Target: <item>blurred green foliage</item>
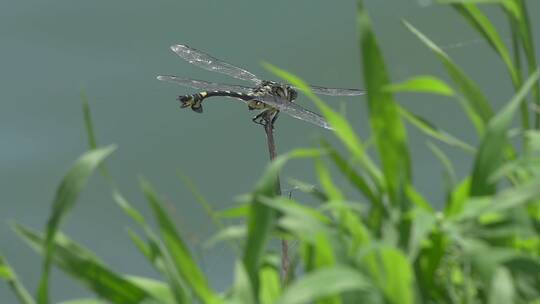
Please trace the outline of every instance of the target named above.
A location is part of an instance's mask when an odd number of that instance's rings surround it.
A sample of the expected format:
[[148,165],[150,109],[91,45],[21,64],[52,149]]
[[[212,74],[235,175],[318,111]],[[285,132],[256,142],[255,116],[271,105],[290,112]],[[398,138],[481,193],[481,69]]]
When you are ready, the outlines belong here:
[[[295,150],[280,156],[268,166],[254,190],[243,197],[235,208],[217,212],[196,192],[197,199],[205,208],[219,231],[211,242],[228,241],[238,254],[233,281],[228,291],[218,292],[213,289],[166,211],[159,196],[147,181],[141,180],[141,187],[157,224],[155,229],[122,195],[112,181],[104,164],[105,158],[114,151],[113,147],[97,148],[87,101],[83,95],[84,114],[90,150],[77,160],[58,187],[45,233],[40,233],[19,225],[12,225],[17,234],[43,256],[43,269],[39,289],[34,300],[6,261],[0,257],[0,278],[9,284],[22,303],[49,303],[48,287],[50,268],[54,265],[82,283],[96,295],[96,299],[76,299],[68,303],[406,303],[540,303],[540,130],[540,110],[539,75],[525,0],[439,0],[459,12],[500,57],[507,70],[515,89],[514,97],[498,112],[494,110],[482,91],[444,51],[406,20],[403,24],[441,60],[453,83],[447,84],[435,76],[420,75],[398,84],[390,83],[381,52],[362,1],[358,1],[358,24],[364,76],[368,93],[367,104],[375,151],[368,155],[366,146],[345,118],[313,94],[302,80],[274,66],[266,65],[276,75],[297,87],[313,101],[333,128],[344,149],[322,142],[319,148]],[[139,228],[141,234],[129,229],[129,237],[148,262],[164,277],[161,281],[118,274],[88,250],[60,232],[62,220],[74,205],[89,176],[99,167],[112,186],[114,200]],[[460,148],[462,152],[473,155],[474,163],[468,175],[458,180],[449,159],[435,143],[428,143],[445,170],[446,199],[442,210],[437,210],[413,187],[411,176],[414,165],[410,160],[405,120],[435,141]],[[397,104],[393,94],[401,92],[426,93],[453,97],[476,129],[480,145],[474,147]],[[318,204],[307,204],[275,194],[278,172],[288,162],[299,158],[312,159],[320,185],[314,186],[295,180],[296,188],[309,194]],[[497,30],[480,8],[479,4],[499,7],[504,12],[512,31],[511,51],[503,42]],[[278,254],[269,249],[269,241],[280,238],[293,242],[293,270],[285,279],[281,278]],[[329,166],[334,166],[363,198],[353,202],[331,175]],[[226,226],[223,219],[241,219],[241,225]],[[520,144],[510,141],[509,134],[517,134]],[[519,118],[518,128],[512,124],[515,117]]]

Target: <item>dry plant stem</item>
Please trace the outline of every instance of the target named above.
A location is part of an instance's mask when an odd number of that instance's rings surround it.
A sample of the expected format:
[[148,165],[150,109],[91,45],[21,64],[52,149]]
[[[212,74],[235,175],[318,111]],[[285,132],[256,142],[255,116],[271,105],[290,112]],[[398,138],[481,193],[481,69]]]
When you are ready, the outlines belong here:
[[[282,248],[281,257],[281,274],[282,282],[286,282],[288,277],[290,268],[289,249],[288,242],[282,238],[281,243]],[[269,121],[264,125],[266,136],[268,149],[271,162],[276,158],[276,148],[274,140],[273,129],[273,122]],[[280,184],[279,175],[277,176],[276,191],[276,195],[281,195],[281,191]]]

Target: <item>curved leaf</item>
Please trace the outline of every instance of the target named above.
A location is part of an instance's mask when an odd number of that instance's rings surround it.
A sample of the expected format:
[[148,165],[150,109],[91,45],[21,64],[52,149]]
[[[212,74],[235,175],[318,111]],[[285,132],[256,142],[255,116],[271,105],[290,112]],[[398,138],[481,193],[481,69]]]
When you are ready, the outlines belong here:
[[390,84],[384,87],[384,89],[393,92],[406,92],[429,93],[436,94],[446,96],[453,96],[454,92],[452,88],[443,81],[438,78],[434,76],[428,75],[422,76],[416,76],[399,83]]
[[350,291],[369,291],[373,288],[368,279],[361,273],[351,268],[340,266],[334,266],[317,270],[307,274],[287,288],[281,298],[277,303],[282,304],[297,304],[309,303],[318,299]]
[[451,78],[455,82],[465,99],[462,103],[465,111],[475,126],[478,134],[483,135],[486,125],[493,115],[493,110],[485,97],[479,88],[451,59],[442,49],[412,25],[406,21],[403,21],[406,27],[426,45],[429,49],[435,53],[443,64]]
[[490,178],[499,168],[502,162],[504,154],[507,150],[508,138],[507,133],[511,125],[514,114],[528,92],[538,79],[540,74],[537,70],[526,82],[507,105],[490,121],[485,136],[483,137],[474,162],[470,193],[473,196],[477,196],[493,194],[496,188],[496,183]]
[[47,223],[45,240],[44,245],[45,250],[44,255],[43,270],[39,285],[37,300],[39,304],[45,304],[49,302],[48,297],[48,282],[53,254],[54,248],[53,241],[58,230],[61,222],[75,203],[80,193],[85,186],[89,177],[93,172],[104,160],[108,156],[115,150],[115,146],[109,146],[92,150],[84,154],[79,158],[66,175],[57,189],[54,201],[53,202],[52,211]]

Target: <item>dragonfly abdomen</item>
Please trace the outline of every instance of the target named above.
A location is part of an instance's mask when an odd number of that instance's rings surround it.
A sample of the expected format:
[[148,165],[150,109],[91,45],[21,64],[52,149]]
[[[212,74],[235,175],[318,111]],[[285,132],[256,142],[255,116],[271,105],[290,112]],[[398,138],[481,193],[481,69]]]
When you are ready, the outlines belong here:
[[237,92],[231,91],[204,91],[198,93],[189,95],[179,96],[178,99],[181,103],[181,108],[191,107],[192,110],[198,113],[202,113],[203,111],[202,105],[202,101],[207,98],[220,96],[225,97],[237,98],[246,101],[252,100],[254,95]]

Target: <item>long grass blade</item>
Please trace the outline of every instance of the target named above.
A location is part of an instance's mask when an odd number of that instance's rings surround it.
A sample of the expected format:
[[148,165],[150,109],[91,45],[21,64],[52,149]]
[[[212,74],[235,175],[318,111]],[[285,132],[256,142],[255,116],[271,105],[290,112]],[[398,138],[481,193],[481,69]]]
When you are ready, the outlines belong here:
[[512,0],[437,0],[437,3],[444,4],[478,4],[476,5],[485,4],[497,4],[501,5],[506,9],[511,12],[514,16],[518,17],[520,14],[519,6],[517,5],[516,1]]
[[[481,10],[474,3],[468,3],[466,4],[454,4],[453,7],[470,23],[472,27],[478,31],[480,35],[484,38],[504,62],[514,86],[517,90],[522,84],[522,78],[517,69],[508,50],[502,40],[495,27]],[[505,7],[511,18],[516,18],[519,14],[519,10],[514,1],[505,1],[501,4]],[[523,129],[529,129],[530,125],[529,118],[529,112],[527,108],[526,102],[523,102],[521,108],[521,120]]]
[[445,131],[439,128],[432,123],[426,119],[417,115],[402,107],[399,108],[400,114],[404,118],[411,124],[416,127],[422,132],[427,135],[431,137],[447,144],[451,146],[459,147],[466,152],[470,153],[474,153],[476,151],[474,147],[467,143],[459,139]]
[[[533,71],[535,71],[538,67],[531,24],[528,13],[526,1],[522,0],[512,0],[514,1],[509,1],[517,6],[518,14],[514,13],[513,10],[507,8],[506,10],[511,27],[512,33],[512,39],[514,51],[514,62],[517,67],[520,68],[521,61],[520,54],[520,46],[522,47],[527,61],[528,72],[530,77]],[[533,99],[536,107],[540,109],[540,82],[537,81],[534,85],[532,91]],[[535,123],[534,127],[539,130],[540,126],[540,111],[535,111]]]
[[368,272],[375,283],[383,292],[385,297],[385,303],[401,304],[414,303],[414,296],[413,292],[414,280],[414,276],[412,268],[407,259],[401,251],[397,249],[389,247],[381,247],[373,250],[365,256],[362,264],[366,267]]
[[177,272],[181,275],[183,280],[196,295],[200,299],[205,303],[221,303],[218,297],[210,288],[203,273],[196,264],[183,240],[177,232],[176,228],[168,214],[162,207],[160,200],[155,192],[148,182],[141,180],[141,187],[153,212],[157,222],[162,240],[165,247]]
[[[52,261],[59,267],[68,274],[84,283],[87,287],[99,296],[113,303],[139,303],[151,297],[145,291],[130,282],[110,269],[106,266],[88,250],[75,243],[58,231],[55,235],[52,245],[55,251]],[[44,255],[46,254],[45,247],[46,238],[32,230],[19,225],[14,225],[13,228],[19,236],[31,246],[35,250]]]
[[526,95],[538,79],[540,75],[538,69],[525,83],[519,91],[514,96],[511,100],[489,123],[486,133],[480,144],[475,160],[472,175],[472,181],[470,193],[473,196],[489,195],[494,193],[496,189],[496,184],[489,177],[498,170],[504,158],[504,154],[507,150],[508,139],[507,134],[511,125],[515,112]]
[[429,48],[433,52],[434,52],[443,64],[452,79],[465,99],[461,104],[464,108],[464,110],[475,127],[479,136],[483,135],[487,124],[493,115],[493,110],[485,97],[479,88],[451,59],[444,51],[426,36],[408,22],[404,21],[405,26]]
[[[493,49],[500,57],[505,64],[512,81],[516,87],[519,86],[519,78],[511,57],[510,52],[509,52],[497,30],[485,14],[473,3],[468,3],[466,4],[457,4],[452,5],[490,45]],[[504,1],[508,3],[513,1]]]
[[144,290],[155,299],[158,299],[159,304],[174,304],[178,302],[174,298],[168,285],[161,281],[148,278],[147,277],[133,276],[130,275],[125,278],[140,288]]
[[429,141],[428,146],[435,156],[436,156],[443,167],[443,173],[445,184],[445,190],[447,194],[447,199],[449,199],[452,192],[457,182],[457,177],[455,171],[451,162],[447,155],[437,146]]
[[21,304],[35,304],[35,301],[19,279],[14,271],[3,256],[0,254],[0,280],[5,280],[17,297]]
[[103,160],[115,150],[114,145],[102,148],[93,150],[86,153],[79,158],[66,175],[57,189],[55,197],[53,201],[52,211],[47,223],[45,240],[44,245],[44,256],[43,269],[39,285],[37,300],[39,304],[46,304],[49,302],[48,297],[48,290],[50,269],[54,251],[53,241],[56,234],[63,219],[74,205],[80,193],[85,186],[88,179],[93,172],[103,161]]
[[256,303],[258,302],[252,288],[250,279],[243,265],[243,263],[239,261],[235,263],[235,279],[231,293],[230,302],[242,304]]
[[246,198],[246,202],[250,203],[249,213],[247,219],[247,225],[248,229],[246,243],[244,250],[243,261],[245,269],[251,281],[251,285],[254,290],[254,294],[259,294],[259,268],[264,255],[264,251],[274,228],[277,215],[276,211],[261,202],[263,198],[271,198],[276,196],[277,176],[284,164],[291,159],[300,158],[312,158],[320,155],[322,151],[315,149],[297,149],[283,155],[278,156],[267,168],[255,187],[255,190]]
[[390,83],[381,51],[372,29],[371,22],[367,12],[364,8],[362,0],[357,1],[358,8],[357,15],[358,28],[361,36],[360,45],[362,51],[363,73],[366,84],[370,125],[373,133],[381,162],[389,196],[392,202],[399,205],[406,200],[404,196],[406,185],[410,183],[411,175],[410,161],[406,130],[399,114],[399,108],[392,94],[383,89]]
[[365,195],[369,202],[377,205],[381,204],[380,199],[376,194],[376,190],[370,182],[363,176],[357,173],[352,163],[345,160],[343,156],[326,141],[322,140],[321,143],[322,147],[328,152],[331,159],[339,170],[345,176],[348,181],[352,184],[364,195]]

